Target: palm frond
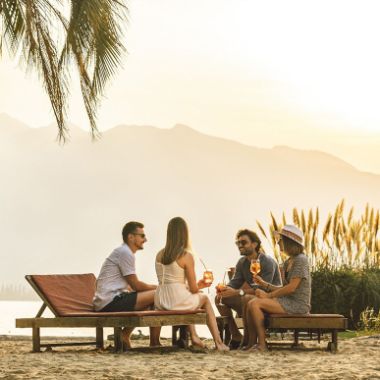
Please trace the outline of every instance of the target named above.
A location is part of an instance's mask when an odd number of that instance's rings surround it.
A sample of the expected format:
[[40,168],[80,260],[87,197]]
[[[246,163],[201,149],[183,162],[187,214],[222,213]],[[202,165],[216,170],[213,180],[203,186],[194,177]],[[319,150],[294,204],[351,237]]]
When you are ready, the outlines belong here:
[[121,0],[76,0],[64,1],[69,5],[70,15],[69,19],[65,18],[63,10],[64,6],[61,0],[0,0],[0,57],[4,48],[16,59],[21,54],[26,63],[27,69],[35,70],[42,82],[50,101],[58,127],[59,132],[58,137],[60,141],[65,141],[67,134],[66,124],[68,87],[70,70],[69,66],[73,60],[78,70],[83,100],[90,123],[93,137],[97,136],[96,114],[101,98],[104,94],[106,84],[113,78],[117,70],[121,66],[123,54],[126,50],[123,41],[123,27],[127,20],[127,9]]
[[126,50],[122,41],[123,35],[122,26],[127,20],[127,9],[120,1],[112,0],[71,0],[71,11],[64,48],[60,60],[60,65],[66,66],[72,56],[73,57],[79,73],[83,99],[89,120],[93,137],[99,136],[96,122],[96,113],[106,85],[115,74],[117,70],[121,65],[121,59]]

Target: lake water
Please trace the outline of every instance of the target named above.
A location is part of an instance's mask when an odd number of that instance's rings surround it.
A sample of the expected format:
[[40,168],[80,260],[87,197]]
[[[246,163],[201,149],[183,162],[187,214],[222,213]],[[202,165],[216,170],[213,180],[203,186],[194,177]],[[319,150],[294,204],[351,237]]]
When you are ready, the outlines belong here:
[[[32,318],[36,315],[42,305],[42,302],[36,301],[0,301],[0,335],[31,335],[32,333],[31,329],[25,328],[15,328],[15,318]],[[41,336],[90,337],[95,336],[95,328],[41,328]],[[197,329],[199,336],[208,338],[212,338],[207,326],[199,325]],[[171,337],[171,326],[162,327],[161,336],[164,337]],[[141,330],[143,334],[147,335],[149,332],[149,328],[139,328],[134,329],[136,334],[138,330]],[[53,314],[46,308],[43,315],[45,317],[53,317]],[[105,328],[104,331],[105,336],[113,333],[113,328]]]

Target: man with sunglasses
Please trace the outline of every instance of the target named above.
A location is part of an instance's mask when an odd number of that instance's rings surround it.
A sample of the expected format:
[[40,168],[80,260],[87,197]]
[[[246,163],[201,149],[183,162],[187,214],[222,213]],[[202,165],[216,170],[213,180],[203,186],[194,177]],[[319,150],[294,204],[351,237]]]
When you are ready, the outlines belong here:
[[[139,280],[136,273],[135,262],[135,253],[139,250],[144,249],[144,244],[147,240],[144,231],[144,224],[132,221],[126,224],[122,230],[123,244],[114,250],[106,259],[103,264],[96,282],[96,290],[93,302],[96,311],[109,312],[131,311],[146,310],[154,304],[154,297],[156,285],[147,284]],[[159,340],[160,328],[151,328],[150,335],[150,345],[155,346],[159,345]],[[133,329],[126,327],[123,331],[123,339],[126,347],[130,349],[130,336]]]
[[[228,317],[228,324],[231,335],[231,340],[229,345],[230,349],[236,349],[240,346],[244,346],[247,342],[243,342],[243,338],[238,328],[235,321],[232,310],[235,310],[240,317],[244,314],[246,305],[250,299],[254,298],[255,290],[260,287],[254,282],[250,267],[252,260],[259,260],[260,264],[260,277],[265,279],[266,283],[281,286],[282,282],[278,264],[271,256],[265,254],[261,246],[261,241],[257,234],[253,231],[248,229],[240,229],[237,233],[235,242],[239,250],[241,257],[237,263],[235,268],[233,277],[228,284],[226,289],[221,291],[216,303],[217,308],[222,316]],[[221,296],[222,302],[219,302]]]

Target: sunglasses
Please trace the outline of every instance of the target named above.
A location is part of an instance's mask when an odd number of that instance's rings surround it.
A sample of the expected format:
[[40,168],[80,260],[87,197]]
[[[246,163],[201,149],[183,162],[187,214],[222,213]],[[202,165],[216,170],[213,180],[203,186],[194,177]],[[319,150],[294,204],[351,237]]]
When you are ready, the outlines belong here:
[[137,235],[142,237],[144,240],[146,237],[146,235],[142,233],[132,233],[133,235]]
[[235,243],[237,246],[241,246],[243,247],[247,245],[248,244],[250,243],[246,240],[236,240]]

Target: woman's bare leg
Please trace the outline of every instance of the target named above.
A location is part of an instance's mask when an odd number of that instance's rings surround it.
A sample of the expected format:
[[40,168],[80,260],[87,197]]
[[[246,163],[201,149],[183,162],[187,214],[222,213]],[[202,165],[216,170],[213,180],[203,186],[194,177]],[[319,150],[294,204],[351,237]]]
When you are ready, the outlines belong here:
[[266,339],[264,321],[264,311],[270,313],[284,313],[285,311],[277,300],[278,299],[267,299],[269,298],[261,299],[257,298],[249,302],[248,306],[249,312],[256,330],[258,341],[258,348],[262,350],[267,350]]
[[190,332],[190,337],[192,344],[193,345],[203,348],[207,347],[205,345],[199,337],[197,333],[194,325],[189,325],[188,328],[189,334]]
[[200,308],[205,310],[206,314],[206,318],[207,324],[215,343],[216,349],[220,351],[228,351],[229,349],[223,342],[220,336],[219,331],[217,325],[216,318],[211,304],[209,299],[208,298],[205,294],[200,294]]

